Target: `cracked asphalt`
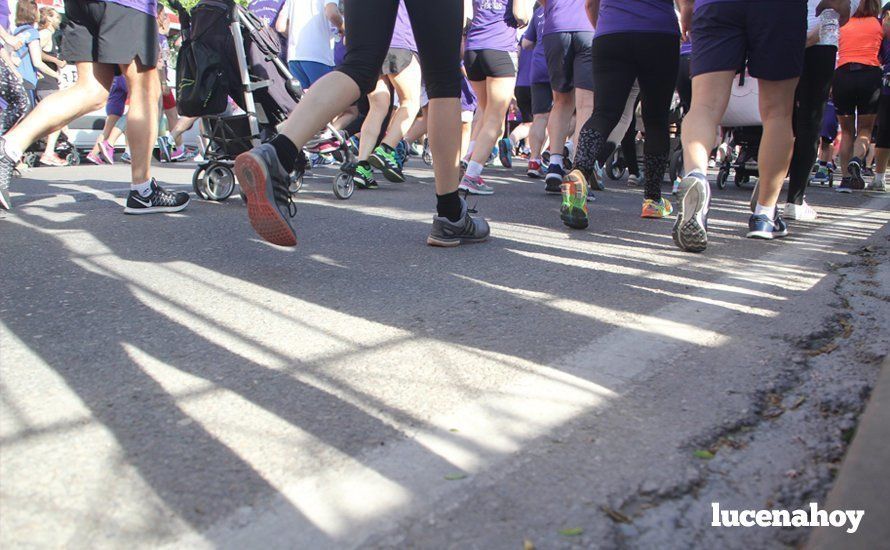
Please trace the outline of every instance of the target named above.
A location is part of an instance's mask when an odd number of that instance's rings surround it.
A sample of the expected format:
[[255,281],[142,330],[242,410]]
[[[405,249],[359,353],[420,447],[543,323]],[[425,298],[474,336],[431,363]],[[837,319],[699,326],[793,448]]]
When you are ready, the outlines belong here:
[[[183,214],[124,217],[127,167],[38,168],[12,183],[14,210],[0,216],[0,546],[49,548],[593,548],[784,547],[805,541],[806,530],[710,528],[710,502],[750,509],[823,500],[890,344],[890,195],[837,193],[812,187],[807,198],[823,216],[816,222],[791,224],[791,237],[779,243],[743,239],[750,188],[714,190],[709,251],[697,256],[676,251],[670,236],[671,220],[640,220],[641,191],[616,181],[591,204],[591,229],[571,232],[558,221],[559,201],[515,170],[490,170],[496,194],[476,204],[492,224],[493,238],[485,244],[440,251],[424,245],[434,202],[431,171],[414,159],[408,166],[409,182],[336,200],[331,193],[333,169],[317,169],[298,196],[298,247],[289,251],[260,242],[251,230],[238,195],[223,203],[194,200]],[[172,188],[189,190],[193,165],[157,166],[156,175]]]

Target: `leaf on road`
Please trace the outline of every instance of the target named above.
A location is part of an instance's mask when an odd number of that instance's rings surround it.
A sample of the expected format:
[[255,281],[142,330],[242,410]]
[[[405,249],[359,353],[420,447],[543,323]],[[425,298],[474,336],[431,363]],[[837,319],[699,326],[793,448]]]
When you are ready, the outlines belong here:
[[559,534],[566,536],[579,536],[583,534],[583,528],[567,528],[559,531]]
[[795,401],[790,407],[791,410],[795,410],[799,408],[806,400],[806,396],[799,396]]
[[715,454],[710,451],[706,450],[697,450],[693,453],[696,458],[703,459],[710,459],[714,458]]
[[619,511],[613,509],[607,506],[602,507],[603,512],[607,514],[613,521],[620,523],[631,523],[631,518]]
[[453,474],[448,474],[444,476],[444,479],[449,481],[454,480],[461,480],[466,478],[468,474],[462,473],[451,473]]

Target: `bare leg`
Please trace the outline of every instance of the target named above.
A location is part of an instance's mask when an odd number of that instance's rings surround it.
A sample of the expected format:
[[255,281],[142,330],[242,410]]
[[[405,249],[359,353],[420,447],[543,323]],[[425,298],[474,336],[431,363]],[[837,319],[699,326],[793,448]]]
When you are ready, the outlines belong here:
[[547,130],[550,137],[550,151],[551,155],[562,155],[565,142],[569,134],[569,127],[575,108],[575,97],[574,92],[563,93],[553,90],[553,106],[549,118]]
[[386,117],[387,112],[391,103],[391,98],[389,90],[382,78],[377,81],[377,87],[368,96],[370,106],[370,110],[363,123],[361,131],[358,158],[359,161],[367,161],[377,144],[382,124]]
[[427,125],[428,107],[422,107],[422,115],[416,118],[412,126],[406,134],[405,139],[410,143],[414,143],[420,140],[427,132]]
[[761,206],[771,207],[776,204],[791,161],[794,139],[792,121],[794,98],[798,78],[779,81],[759,81],[760,92],[759,101],[761,115],[763,122],[763,134],[758,155],[759,173],[759,195],[757,201]]
[[541,157],[544,144],[546,140],[546,136],[549,114],[548,113],[535,115],[529,133],[529,138],[530,158],[537,159]]
[[198,117],[179,117],[175,125],[170,133],[175,145],[178,149],[182,144],[183,138],[182,135],[190,129],[198,119]]
[[[483,113],[480,128],[476,135],[476,145],[471,160],[484,165],[488,159],[495,144],[503,132],[504,117],[512,99],[512,94],[515,87],[515,77],[505,78],[487,78],[485,82],[487,103]],[[481,83],[473,83],[474,88]]]
[[313,136],[336,116],[360,98],[360,91],[358,86],[353,79],[341,72],[333,71],[316,82],[297,105],[289,117],[280,127],[280,133],[286,136],[298,149],[303,147]]
[[399,99],[399,107],[392,115],[383,143],[391,147],[395,148],[411,127],[419,109],[420,103],[421,81],[421,71],[419,63],[415,58],[400,74],[388,76]]
[[459,98],[437,98],[430,100],[429,109],[429,136],[432,155],[435,160],[433,165],[436,182],[436,195],[443,195],[457,191],[459,184],[459,159],[461,140],[461,122],[460,113],[461,107]]
[[522,123],[514,128],[509,137],[514,146],[518,144],[521,141],[528,138],[530,133],[531,127],[531,123]]
[[716,139],[716,131],[728,104],[734,72],[725,71],[699,75],[693,78],[693,102],[689,112],[683,120],[682,137],[684,152],[684,166],[687,174],[694,171],[707,174],[708,160]]
[[128,65],[121,66],[121,70],[128,83],[130,107],[127,117],[127,140],[129,145],[131,158],[131,176],[133,184],[140,184],[150,179],[150,165],[152,157],[152,153],[157,137],[157,131],[159,116],[159,105],[160,85],[156,67],[142,67],[135,61]]
[[[593,111],[594,105],[594,96],[592,91],[575,88],[575,109],[576,113],[575,118],[576,121],[585,121],[589,119]],[[573,144],[577,147],[578,141],[578,136],[583,125],[576,123],[568,135],[572,135]]]

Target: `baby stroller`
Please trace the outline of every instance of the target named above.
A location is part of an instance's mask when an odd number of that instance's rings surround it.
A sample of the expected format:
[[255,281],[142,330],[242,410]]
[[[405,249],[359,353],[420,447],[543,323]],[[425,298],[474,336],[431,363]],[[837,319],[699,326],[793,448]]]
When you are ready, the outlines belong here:
[[[80,165],[81,157],[75,146],[64,132],[61,132],[57,141],[55,149],[55,153],[67,162],[69,166],[75,166]],[[33,168],[39,164],[41,156],[46,147],[46,138],[44,137],[39,139],[27,148],[22,158],[22,162],[29,167]]]
[[[759,109],[759,93],[756,79],[749,78],[746,71],[741,71],[736,77],[727,109],[721,124],[728,132],[729,153],[725,156],[719,168],[716,181],[718,188],[725,189],[731,173],[734,169],[734,183],[739,187],[750,181],[751,177],[758,175],[757,156],[762,134],[762,122]],[[736,148],[740,149],[737,156],[733,154]]]
[[[284,121],[304,93],[279,56],[280,44],[277,36],[254,15],[231,0],[202,0],[189,14],[181,5],[176,5],[186,41],[201,45],[204,51],[214,52],[222,61],[212,77],[216,79],[214,87],[227,94],[244,113],[234,115],[231,108],[205,112],[203,108],[191,111],[180,102],[180,114],[187,116],[201,116],[202,137],[207,140],[205,161],[199,164],[193,176],[193,188],[198,196],[207,200],[222,201],[232,194],[236,182],[233,169],[235,157],[275,135],[275,127]],[[296,194],[302,185],[306,163],[305,153],[301,152],[304,158],[290,177],[290,193]],[[354,191],[354,184],[337,176],[333,190],[338,198],[348,199]],[[345,163],[354,161],[344,136],[328,124],[328,129],[338,141]],[[183,69],[177,68],[177,88],[182,90],[183,82],[193,82],[197,75],[189,74],[187,62]]]

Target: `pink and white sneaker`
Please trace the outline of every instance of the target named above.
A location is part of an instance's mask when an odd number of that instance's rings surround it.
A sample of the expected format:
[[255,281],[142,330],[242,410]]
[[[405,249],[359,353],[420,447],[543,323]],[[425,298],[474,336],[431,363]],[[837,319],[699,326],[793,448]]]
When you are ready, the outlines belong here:
[[104,140],[99,143],[101,158],[108,164],[114,164],[114,147],[106,140]]
[[464,174],[464,175],[458,188],[471,194],[478,195],[491,195],[494,193],[494,189],[485,183],[481,176],[477,176],[475,177]]
[[98,165],[104,165],[105,163],[100,156],[95,154],[91,152],[85,156],[86,160],[93,164]]

